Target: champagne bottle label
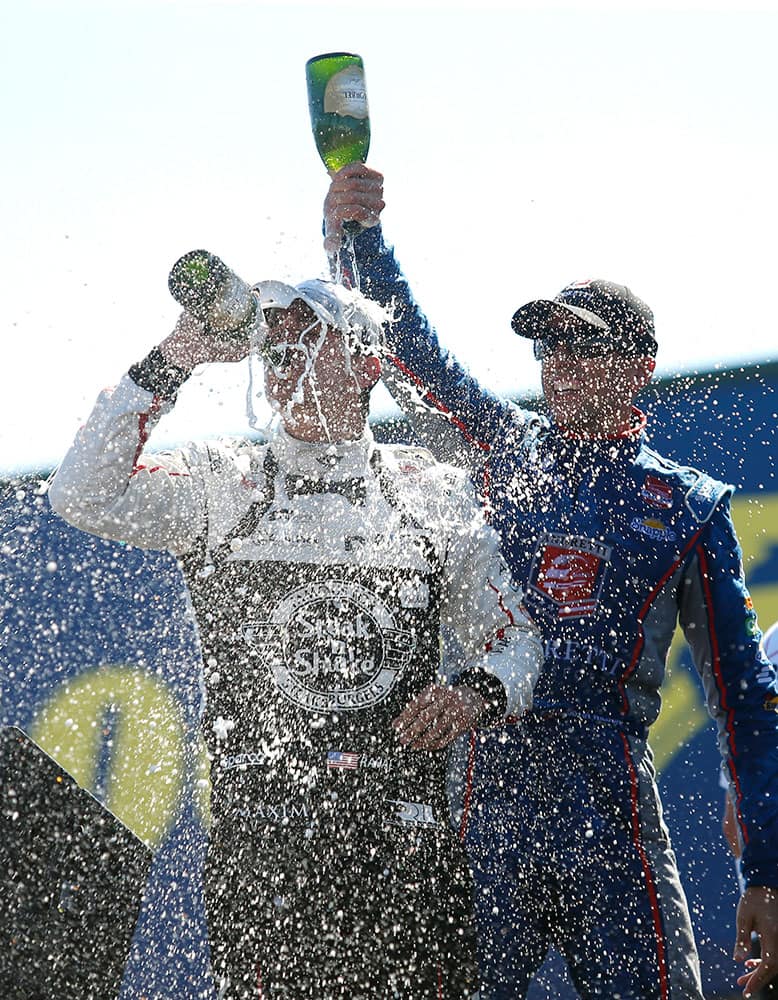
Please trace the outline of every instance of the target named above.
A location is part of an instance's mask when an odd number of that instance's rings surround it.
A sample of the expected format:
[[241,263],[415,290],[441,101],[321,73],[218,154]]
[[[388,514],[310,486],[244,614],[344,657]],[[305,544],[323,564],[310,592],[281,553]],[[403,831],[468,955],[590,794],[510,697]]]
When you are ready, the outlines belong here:
[[336,73],[328,80],[324,93],[323,103],[324,113],[350,117],[361,120],[369,118],[368,103],[363,68],[357,65],[350,65]]

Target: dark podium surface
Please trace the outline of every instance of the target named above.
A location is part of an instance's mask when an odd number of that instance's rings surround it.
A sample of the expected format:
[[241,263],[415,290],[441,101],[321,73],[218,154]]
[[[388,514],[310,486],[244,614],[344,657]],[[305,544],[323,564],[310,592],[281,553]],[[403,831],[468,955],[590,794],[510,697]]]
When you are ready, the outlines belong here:
[[64,1000],[72,996],[89,1000],[117,998],[152,859],[152,851],[18,728],[0,726],[0,991],[5,1000]]

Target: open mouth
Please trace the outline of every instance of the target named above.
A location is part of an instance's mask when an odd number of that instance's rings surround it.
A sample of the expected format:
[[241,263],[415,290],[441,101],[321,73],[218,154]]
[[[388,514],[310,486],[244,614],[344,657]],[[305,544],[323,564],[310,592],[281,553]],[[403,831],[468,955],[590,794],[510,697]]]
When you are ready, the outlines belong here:
[[567,395],[580,392],[582,387],[578,380],[572,379],[556,379],[552,384],[552,390],[555,395]]

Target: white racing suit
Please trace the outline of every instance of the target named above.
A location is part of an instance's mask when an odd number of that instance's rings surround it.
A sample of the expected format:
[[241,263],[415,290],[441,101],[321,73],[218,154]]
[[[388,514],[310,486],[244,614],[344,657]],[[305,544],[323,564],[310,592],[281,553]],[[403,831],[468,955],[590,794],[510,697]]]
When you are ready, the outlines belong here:
[[[203,724],[211,761],[213,817],[205,884],[214,973],[233,997],[320,998],[377,996],[410,998],[468,997],[477,988],[467,866],[447,809],[445,753],[412,751],[397,745],[390,722],[414,696],[434,680],[471,685],[484,694],[494,722],[527,709],[542,652],[499,557],[497,536],[483,522],[465,474],[434,462],[425,450],[376,445],[368,432],[358,441],[330,445],[301,443],[279,430],[266,446],[247,442],[193,445],[168,453],[144,454],[148,432],[170,404],[125,378],[115,390],[104,392],[51,483],[50,504],[70,523],[94,533],[149,548],[168,549],[180,558],[199,628],[207,696]],[[454,772],[460,806],[468,795],[463,774]]]

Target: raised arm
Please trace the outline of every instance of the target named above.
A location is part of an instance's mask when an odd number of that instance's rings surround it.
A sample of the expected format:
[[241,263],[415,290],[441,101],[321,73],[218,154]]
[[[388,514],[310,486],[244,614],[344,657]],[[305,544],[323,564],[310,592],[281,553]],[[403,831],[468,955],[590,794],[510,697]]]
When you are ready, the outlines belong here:
[[208,361],[237,360],[248,352],[248,343],[219,341],[205,335],[199,323],[184,312],[172,333],[124,376],[115,388],[102,391],[85,425],[79,431],[49,486],[49,499],[53,510],[74,526],[103,537],[125,541],[143,548],[168,549],[177,554],[185,553],[204,530],[207,504],[201,469],[209,451],[191,448],[168,452],[151,453],[145,450],[150,434],[162,416],[173,407],[177,391],[195,365]]
[[[384,242],[379,220],[383,207],[383,175],[361,164],[349,164],[334,175],[324,205],[325,229],[325,248],[330,255],[337,252],[343,239],[343,225],[350,221],[359,223],[362,228],[353,240],[353,250],[361,291],[384,306],[392,309],[395,319],[385,328],[390,363],[384,380],[424,442],[438,458],[477,469],[488,460],[492,444],[508,413],[508,405],[478,383],[439,342],[436,332],[415,300],[391,247]],[[419,400],[424,403],[426,414],[420,411]]]

